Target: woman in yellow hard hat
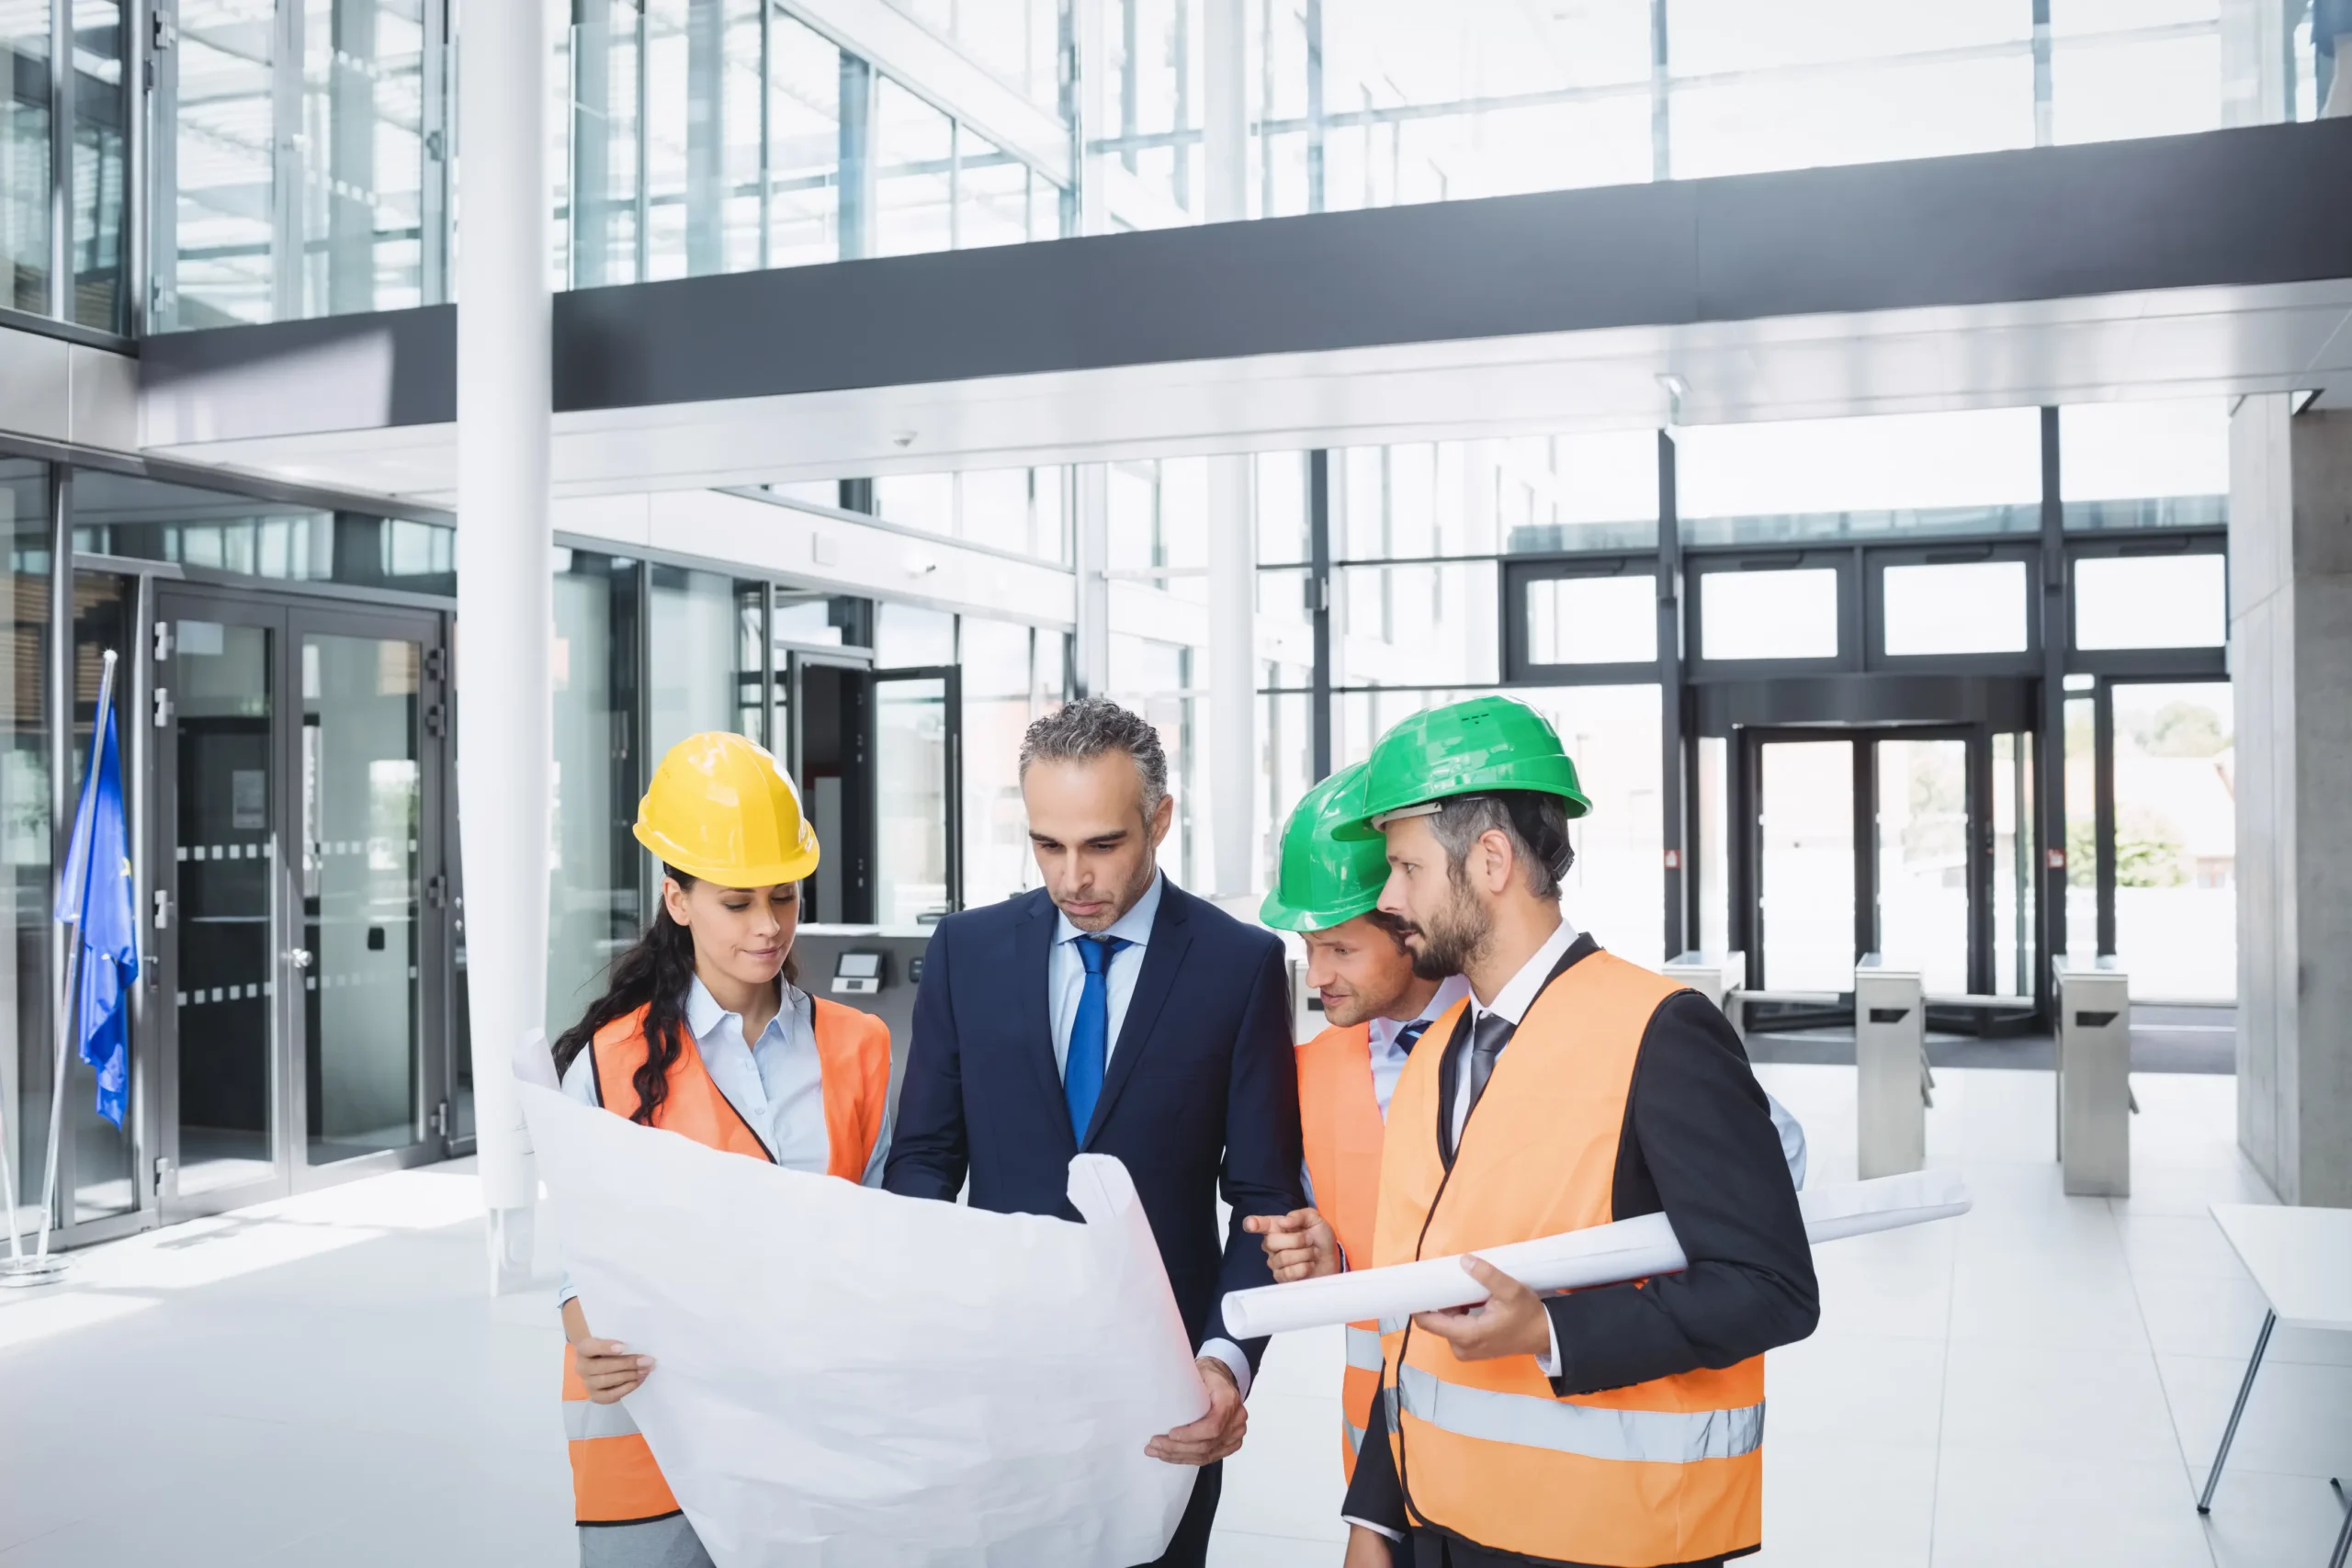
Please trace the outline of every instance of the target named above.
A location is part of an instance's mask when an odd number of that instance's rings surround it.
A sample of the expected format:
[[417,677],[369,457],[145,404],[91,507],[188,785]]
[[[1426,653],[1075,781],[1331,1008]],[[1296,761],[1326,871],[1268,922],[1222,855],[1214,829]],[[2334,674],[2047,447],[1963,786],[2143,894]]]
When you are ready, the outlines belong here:
[[[878,1186],[887,1155],[891,1043],[882,1021],[799,990],[790,955],[799,919],[799,884],[819,865],[820,847],[792,784],[770,753],[740,735],[707,732],[678,743],[662,761],[641,804],[634,835],[664,866],[661,904],[642,939],[613,965],[608,990],[553,1047],[564,1089],[575,1099],[718,1148],[797,1169]],[[710,1562],[620,1400],[645,1381],[653,1360],[591,1334],[586,1309],[566,1284],[561,1306],[567,1338],[563,1396],[584,1568],[692,1568]]]

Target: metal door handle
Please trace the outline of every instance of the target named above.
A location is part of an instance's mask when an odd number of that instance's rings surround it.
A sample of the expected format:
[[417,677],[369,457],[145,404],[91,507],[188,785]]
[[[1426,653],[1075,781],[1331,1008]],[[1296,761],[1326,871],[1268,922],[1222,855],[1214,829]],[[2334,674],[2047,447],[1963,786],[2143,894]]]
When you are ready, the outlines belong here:
[[287,962],[298,969],[308,969],[313,962],[313,956],[311,951],[305,948],[294,948],[287,951],[284,955]]

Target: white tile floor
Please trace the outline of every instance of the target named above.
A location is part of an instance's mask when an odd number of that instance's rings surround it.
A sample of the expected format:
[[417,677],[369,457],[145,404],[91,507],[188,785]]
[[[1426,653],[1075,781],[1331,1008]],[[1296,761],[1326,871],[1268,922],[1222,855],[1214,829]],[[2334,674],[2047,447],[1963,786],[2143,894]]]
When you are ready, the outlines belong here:
[[[2269,1201],[2234,1148],[2232,1079],[2140,1077],[2133,1199],[2066,1200],[2050,1157],[2051,1082],[2041,1073],[1948,1070],[1931,1119],[1931,1159],[1967,1169],[1978,1209],[1960,1223],[1835,1244],[1817,1254],[1826,1306],[1819,1334],[1771,1359],[1766,1563],[1807,1565],[2322,1567],[2337,1523],[2326,1476],[2352,1477],[2352,1337],[2278,1334],[2210,1520],[2192,1507],[2259,1321],[2262,1304],[2204,1212],[2210,1201]],[[558,1344],[550,1293],[486,1299],[474,1183],[459,1167],[391,1176],[85,1254],[70,1286],[0,1299],[0,1568],[429,1563],[561,1568],[574,1560],[553,1389]],[[1229,1467],[1214,1562],[1223,1568],[1337,1562],[1336,1334],[1279,1342],[1254,1393],[1250,1446]],[[1851,1176],[1853,1070],[1836,1066],[1769,1066],[1762,1076],[1809,1126],[1817,1180]]]

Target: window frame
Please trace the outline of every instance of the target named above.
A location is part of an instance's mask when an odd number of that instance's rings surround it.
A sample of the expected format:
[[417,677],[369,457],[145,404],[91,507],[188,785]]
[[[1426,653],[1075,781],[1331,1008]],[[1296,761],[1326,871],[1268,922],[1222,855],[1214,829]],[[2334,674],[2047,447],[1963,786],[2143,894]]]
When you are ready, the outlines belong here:
[[[2067,673],[2088,673],[2106,678],[2160,680],[2226,679],[2229,675],[2231,565],[2226,532],[2182,530],[2169,535],[2144,534],[2118,537],[2070,536],[2066,539],[2064,624],[2067,642],[2065,666]],[[2221,557],[2223,577],[2223,640],[2220,645],[2126,649],[2084,649],[2075,645],[2079,588],[2077,567],[2084,560],[2144,557],[2209,556]]]
[[1659,554],[1655,551],[1502,558],[1498,579],[1500,600],[1498,621],[1503,634],[1501,684],[1506,687],[1542,687],[1660,683],[1668,650],[1662,634],[1654,644],[1654,656],[1648,660],[1596,663],[1536,662],[1532,656],[1532,630],[1528,618],[1528,589],[1536,582],[1580,579],[1648,576],[1658,588],[1661,606],[1672,604],[1662,584]]
[[[1956,541],[1867,548],[1864,564],[1865,670],[1883,671],[2033,675],[2041,669],[2041,637],[2035,590],[2040,579],[2041,547],[2033,540]],[[1886,648],[1885,570],[1891,567],[1964,565],[2015,561],[2024,569],[2019,604],[2027,638],[2023,649],[1995,653],[1959,653],[1891,654]]]
[[[1844,545],[1791,549],[1711,547],[1684,552],[1684,579],[1687,678],[1693,682],[1760,679],[1857,672],[1865,669],[1862,564],[1868,547]],[[1727,659],[1706,657],[1704,640],[1704,578],[1716,573],[1826,569],[1836,571],[1838,653],[1826,658]]]

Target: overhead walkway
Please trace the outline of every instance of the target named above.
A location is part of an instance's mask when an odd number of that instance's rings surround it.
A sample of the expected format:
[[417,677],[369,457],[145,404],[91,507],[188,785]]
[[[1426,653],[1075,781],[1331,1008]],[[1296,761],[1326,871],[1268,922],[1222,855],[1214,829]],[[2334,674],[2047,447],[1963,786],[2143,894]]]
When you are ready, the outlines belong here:
[[[555,483],[560,495],[713,487],[758,481],[1610,427],[2053,403],[2086,396],[2352,391],[2352,209],[2338,196],[2352,158],[2352,119],[2167,138],[1322,214],[565,292],[554,299]],[[143,344],[141,423],[151,450],[321,483],[434,497],[455,487],[455,307],[172,334]]]

